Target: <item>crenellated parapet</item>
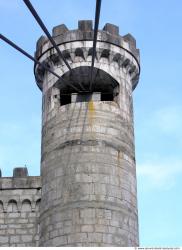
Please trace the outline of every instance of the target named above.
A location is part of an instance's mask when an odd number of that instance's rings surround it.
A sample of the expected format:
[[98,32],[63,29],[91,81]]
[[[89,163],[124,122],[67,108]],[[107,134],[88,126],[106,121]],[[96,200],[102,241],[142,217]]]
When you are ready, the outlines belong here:
[[[120,77],[116,73],[117,70],[124,72],[129,78],[132,84],[132,89],[134,89],[138,82],[140,72],[139,55],[139,51],[136,47],[136,42],[133,36],[129,34],[122,36],[119,33],[119,27],[112,24],[107,23],[102,30],[98,31],[96,54],[95,63],[94,67],[104,71],[116,79],[116,81],[120,81]],[[91,67],[91,59],[93,43],[93,37],[94,33],[93,28],[92,21],[83,20],[78,22],[78,30],[70,30],[63,24],[57,26],[53,28],[52,35],[63,55],[70,65],[73,70],[79,67]],[[64,78],[64,74],[68,72],[68,69],[60,59],[56,51],[52,46],[52,45],[46,37],[41,36],[37,43],[35,55],[36,59],[47,64],[49,66],[54,69],[54,71]],[[41,90],[43,85],[45,71],[42,67],[35,65],[35,74],[38,86]],[[86,89],[87,89],[89,83],[84,79],[78,79],[82,81]],[[84,70],[87,75],[87,80],[89,77],[89,70]],[[80,72],[77,72],[77,75],[81,76]]]
[[[0,175],[0,208],[0,212],[16,212],[14,211],[20,212],[25,209],[23,208],[25,207],[29,207],[29,211],[37,211],[41,198],[41,177],[39,176],[28,176],[28,171],[26,167],[20,167],[18,168],[14,168],[12,177],[3,177]],[[14,210],[12,210],[12,207],[14,207]],[[1,174],[1,170],[0,169],[0,174]]]
[[19,168],[14,168],[12,177],[1,177],[0,180],[0,246],[15,246],[19,247],[26,246],[38,246],[39,242],[39,214],[41,199],[41,176],[28,176],[28,171],[26,167],[17,167]]
[[[93,41],[93,28],[92,21],[90,20],[82,20],[78,22],[78,29],[76,30],[70,30],[65,26],[67,25],[63,24],[57,26],[52,29],[52,36],[57,44],[61,44],[74,41]],[[104,27],[103,30],[99,30],[98,33],[98,41],[108,42],[109,43],[122,47],[127,50],[131,52],[139,61],[139,51],[136,47],[136,41],[134,37],[130,34],[128,34],[124,36],[119,35],[119,27],[115,25],[107,23]],[[37,60],[46,50],[52,48],[52,46],[49,42],[49,41],[45,36],[41,36],[37,42],[36,51],[36,56]]]

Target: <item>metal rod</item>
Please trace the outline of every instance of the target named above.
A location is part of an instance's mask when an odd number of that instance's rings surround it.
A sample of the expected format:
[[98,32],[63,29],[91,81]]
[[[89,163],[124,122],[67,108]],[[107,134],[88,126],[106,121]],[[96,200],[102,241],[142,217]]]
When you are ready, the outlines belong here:
[[[73,72],[73,71],[70,66],[68,62],[67,62],[59,48],[49,32],[45,25],[38,14],[33,6],[29,0],[23,0],[27,7],[34,17],[39,25],[42,29],[55,49],[57,52],[59,56],[64,62],[69,70],[72,72]],[[82,89],[84,89],[83,85],[80,82],[79,84]]]
[[17,50],[24,55],[37,64],[41,66],[46,70],[53,74],[55,76],[62,82],[68,85],[73,88],[77,91],[79,92],[79,90],[73,85],[71,83],[65,82],[66,81],[62,78],[48,67],[43,63],[40,62],[29,54],[24,50],[18,46],[10,40],[1,34],[0,35],[0,39],[1,39],[12,47]]
[[90,72],[90,91],[92,91],[93,77],[93,72],[94,64],[96,53],[96,51],[97,37],[99,22],[100,14],[101,4],[101,0],[96,0],[96,4],[95,17],[94,32],[93,46],[92,55],[91,69]]

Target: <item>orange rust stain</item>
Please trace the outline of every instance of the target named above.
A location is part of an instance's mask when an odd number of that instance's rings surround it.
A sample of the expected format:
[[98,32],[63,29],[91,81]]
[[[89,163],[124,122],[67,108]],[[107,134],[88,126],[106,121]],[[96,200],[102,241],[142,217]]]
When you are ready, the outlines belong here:
[[88,103],[88,119],[89,125],[91,129],[91,135],[92,139],[95,139],[96,135],[96,133],[94,131],[93,124],[94,126],[95,111],[95,106],[93,101],[91,99]]
[[88,102],[88,114],[89,120],[91,127],[93,124],[93,119],[95,114],[95,110],[94,103],[92,100]]

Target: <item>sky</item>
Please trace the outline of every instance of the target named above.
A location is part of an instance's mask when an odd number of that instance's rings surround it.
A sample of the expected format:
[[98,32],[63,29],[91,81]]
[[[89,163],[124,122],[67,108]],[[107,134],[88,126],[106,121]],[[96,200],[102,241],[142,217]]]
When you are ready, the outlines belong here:
[[[182,88],[182,34],[182,0],[155,0],[151,1],[137,0],[102,0],[100,22],[99,26],[101,30],[105,23],[112,23],[119,26],[121,36],[130,33],[137,39],[137,46],[140,50],[141,66],[141,74],[139,83],[133,94],[134,104],[135,139],[138,192],[139,226],[140,246],[151,247],[171,246],[175,247],[182,246],[182,129],[182,100],[181,96]],[[36,85],[33,73],[33,63],[20,54],[2,41],[0,41],[0,152],[0,166],[3,176],[12,176],[14,167],[27,166],[30,175],[40,175],[41,115],[41,93]],[[26,7],[22,0],[0,0],[0,32],[33,55],[35,50],[36,41],[43,33]],[[66,24],[69,29],[76,29],[78,20],[89,19],[94,19],[95,5],[95,0],[31,0],[34,6],[50,31],[55,26],[62,23]]]

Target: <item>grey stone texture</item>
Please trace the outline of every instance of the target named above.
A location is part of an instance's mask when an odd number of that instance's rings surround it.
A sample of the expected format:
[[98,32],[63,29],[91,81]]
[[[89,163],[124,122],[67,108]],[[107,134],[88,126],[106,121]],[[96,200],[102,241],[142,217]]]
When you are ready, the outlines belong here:
[[[129,34],[120,37],[118,27],[112,24],[106,24],[103,30],[99,30],[93,74],[94,80],[92,93],[88,91],[90,84],[90,71],[93,42],[93,28],[92,21],[82,20],[78,22],[78,29],[71,31],[63,24],[53,28],[53,37],[59,48],[72,69],[71,73],[45,36],[41,36],[37,43],[35,57],[40,61],[51,67],[54,72],[65,80],[61,81],[38,65],[33,66],[38,87],[42,90],[42,134],[41,157],[41,177],[28,176],[27,168],[15,168],[12,177],[0,177],[0,246],[124,246],[139,246],[138,227],[137,194],[136,175],[133,118],[133,111],[132,92],[138,83],[140,71],[139,56],[139,51],[136,47],[136,40]],[[67,82],[73,85],[78,89],[83,85],[84,91],[77,93]]]
[[13,177],[24,177],[28,176],[28,171],[26,167],[23,168],[21,167],[17,168],[14,168],[13,175]]
[[[18,177],[4,177],[0,178],[0,246],[35,246],[39,246],[39,206],[41,198],[41,182],[40,177]],[[14,173],[23,173],[27,174],[27,170],[23,168],[14,169]]]
[[[122,115],[116,103],[108,102],[96,102],[92,104],[81,102],[63,106],[57,111],[55,116],[43,126],[42,171],[43,176],[42,196],[41,225],[40,232],[42,232],[40,245],[49,246],[56,244],[56,246],[69,245],[75,245],[83,243],[84,247],[91,243],[97,246],[104,244],[116,246],[134,246],[138,244],[137,200],[136,195],[136,179],[134,155],[133,135],[132,126]],[[60,240],[54,240],[55,237],[61,236]]]
[[[136,177],[133,122],[132,92],[137,85],[140,71],[139,60],[139,52],[136,48],[135,39],[130,35],[120,36],[118,27],[111,24],[106,24],[103,30],[99,31],[94,68],[95,72],[95,92],[100,93],[97,98],[93,95],[88,98],[89,94],[85,93],[85,101],[73,90],[50,74],[45,72],[39,66],[35,65],[35,76],[39,87],[42,91],[43,98],[42,113],[42,149],[41,153],[42,195],[40,214],[40,246],[138,246],[138,223]],[[73,70],[72,74],[58,56],[56,51],[49,42],[38,43],[37,50],[35,54],[38,60],[47,64],[66,81],[80,89],[80,82],[87,90],[90,84],[89,76],[91,61],[93,30],[91,21],[79,21],[78,30],[70,31],[62,25],[53,29],[53,35],[54,39]],[[113,100],[107,101],[102,100],[102,93],[113,90]],[[62,94],[71,94],[70,102],[65,105],[60,105]]]

